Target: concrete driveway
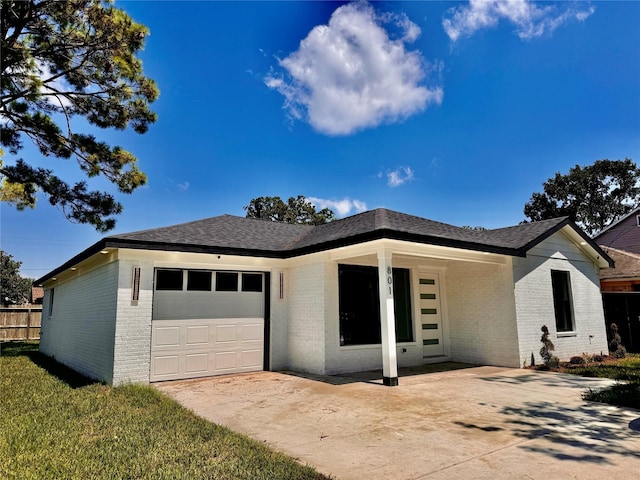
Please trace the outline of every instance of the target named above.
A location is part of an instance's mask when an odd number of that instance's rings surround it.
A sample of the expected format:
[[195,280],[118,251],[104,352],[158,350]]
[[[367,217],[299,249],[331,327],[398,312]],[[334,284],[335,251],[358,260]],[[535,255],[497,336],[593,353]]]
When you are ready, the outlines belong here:
[[327,377],[268,372],[155,384],[157,388],[204,418],[256,438],[336,479],[538,479],[542,480],[614,478],[618,480],[640,478],[640,411],[581,401],[580,394],[585,388],[608,385],[610,380],[590,379],[560,374],[494,367],[474,367],[450,363],[401,371],[399,387],[383,387],[379,373]]

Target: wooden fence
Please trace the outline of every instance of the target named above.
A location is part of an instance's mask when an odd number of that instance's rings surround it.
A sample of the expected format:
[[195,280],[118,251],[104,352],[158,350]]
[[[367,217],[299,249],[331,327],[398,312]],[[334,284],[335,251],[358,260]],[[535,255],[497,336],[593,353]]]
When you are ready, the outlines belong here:
[[38,305],[18,307],[0,307],[0,342],[15,340],[38,340],[40,336],[42,310],[42,306]]

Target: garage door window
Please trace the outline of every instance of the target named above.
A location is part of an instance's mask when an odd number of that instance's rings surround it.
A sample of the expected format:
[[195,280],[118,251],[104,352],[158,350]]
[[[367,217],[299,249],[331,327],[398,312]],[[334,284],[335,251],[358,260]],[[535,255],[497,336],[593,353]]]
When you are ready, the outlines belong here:
[[157,269],[156,274],[156,290],[183,290],[183,274],[182,270]]
[[188,270],[187,290],[192,291],[211,291],[212,283],[212,272],[208,271]]
[[242,292],[262,292],[262,274],[246,273],[242,273]]
[[216,291],[224,291],[229,292],[233,291],[234,292],[238,291],[238,273],[234,272],[216,272]]

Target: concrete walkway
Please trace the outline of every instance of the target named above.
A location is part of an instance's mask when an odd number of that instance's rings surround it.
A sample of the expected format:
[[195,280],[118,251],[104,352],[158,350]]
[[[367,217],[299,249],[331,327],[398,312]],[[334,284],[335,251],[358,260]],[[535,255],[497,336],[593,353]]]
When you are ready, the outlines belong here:
[[401,371],[399,387],[383,387],[379,374],[370,372],[356,376],[318,377],[269,372],[161,383],[155,386],[204,418],[250,436],[317,468],[321,472],[341,480],[354,479],[525,479],[636,480],[640,478],[640,411],[581,401],[580,395],[585,388],[606,386],[610,380],[590,379],[561,374],[494,367],[469,367],[450,364]]

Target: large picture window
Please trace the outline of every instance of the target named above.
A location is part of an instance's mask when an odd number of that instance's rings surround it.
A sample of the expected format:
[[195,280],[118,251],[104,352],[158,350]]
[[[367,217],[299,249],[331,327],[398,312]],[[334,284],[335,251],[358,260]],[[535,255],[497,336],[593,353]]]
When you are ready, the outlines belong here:
[[[353,345],[381,344],[380,306],[378,276],[378,267],[339,265],[339,301],[340,323],[340,345]],[[408,269],[393,268],[394,298],[394,309],[396,320],[396,342],[408,342],[413,341],[413,326],[411,314],[410,274]]]
[[562,332],[573,331],[574,327],[573,320],[573,314],[572,299],[570,281],[570,276],[568,271],[559,271],[551,270],[554,307],[557,332]]

